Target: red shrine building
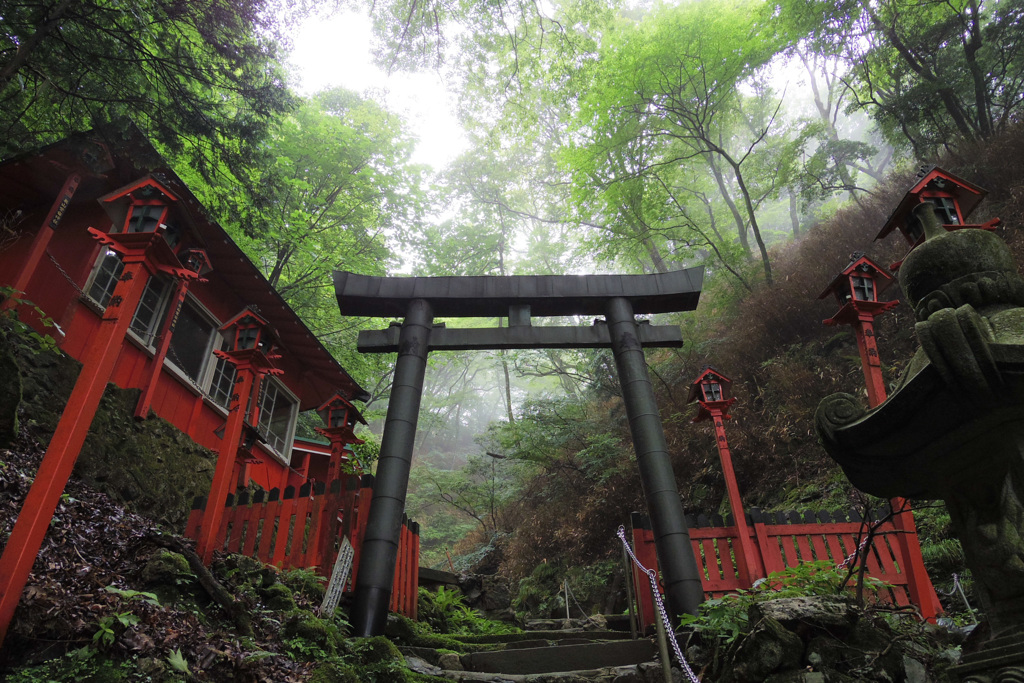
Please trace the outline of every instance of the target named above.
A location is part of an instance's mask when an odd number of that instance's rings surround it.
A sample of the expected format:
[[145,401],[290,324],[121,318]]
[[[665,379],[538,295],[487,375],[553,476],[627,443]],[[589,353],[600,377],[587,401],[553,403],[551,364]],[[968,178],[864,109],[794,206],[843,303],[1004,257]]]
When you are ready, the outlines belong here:
[[182,281],[158,272],[150,274],[121,345],[110,380],[119,387],[142,390],[135,416],[156,415],[169,421],[199,444],[220,453],[229,406],[237,390],[236,371],[224,353],[232,342],[228,324],[245,314],[266,322],[268,349],[273,349],[274,371],[254,390],[231,483],[240,486],[254,483],[268,490],[328,479],[332,447],[327,440],[295,439],[296,422],[300,412],[321,409],[332,401],[346,403],[349,426],[362,419],[349,401],[368,397],[270,285],[263,275],[219,225],[210,219],[192,193],[149,144],[138,137],[115,145],[88,133],[0,163],[0,286],[12,287],[55,323],[44,329],[32,311],[23,307],[19,315],[55,338],[62,351],[80,361],[95,339],[106,307],[121,304],[112,295],[126,268],[120,255],[102,237],[123,241],[133,233],[160,233],[177,259],[199,275],[198,280]]

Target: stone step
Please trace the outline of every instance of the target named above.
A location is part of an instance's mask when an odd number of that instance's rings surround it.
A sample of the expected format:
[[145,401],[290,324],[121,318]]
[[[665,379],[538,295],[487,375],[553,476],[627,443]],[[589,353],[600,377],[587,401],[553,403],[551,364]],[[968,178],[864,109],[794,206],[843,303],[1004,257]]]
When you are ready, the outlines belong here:
[[964,655],[960,664],[952,669],[959,676],[1012,665],[1024,663],[1024,634],[1019,634],[993,640],[986,644],[982,650]]
[[637,641],[625,640],[526,648],[519,648],[467,654],[461,658],[462,666],[468,671],[519,675],[588,670],[627,666],[653,661],[656,656],[656,646],[651,640],[642,639]]

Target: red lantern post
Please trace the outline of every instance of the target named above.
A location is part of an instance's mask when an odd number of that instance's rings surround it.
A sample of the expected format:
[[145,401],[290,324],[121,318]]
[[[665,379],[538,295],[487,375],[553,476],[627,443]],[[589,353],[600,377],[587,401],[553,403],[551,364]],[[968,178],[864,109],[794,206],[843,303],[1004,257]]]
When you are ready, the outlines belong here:
[[75,464],[122,346],[125,336],[146,284],[147,276],[160,272],[177,279],[195,279],[198,274],[183,267],[165,240],[162,229],[144,233],[108,234],[89,227],[90,234],[102,244],[122,256],[123,270],[105,310],[94,343],[90,345],[83,360],[81,371],[0,559],[0,643],[3,640],[54,512]]
[[712,419],[715,429],[716,441],[726,485],[728,500],[736,528],[738,543],[735,547],[737,554],[737,563],[741,573],[740,579],[748,586],[752,585],[754,578],[759,576],[757,555],[753,545],[731,459],[731,454],[724,428],[724,420],[732,418],[727,412],[736,399],[730,396],[731,380],[708,365],[691,386],[687,403],[698,400],[698,414],[692,421],[696,423]]
[[[870,407],[875,408],[887,399],[873,323],[874,318],[898,305],[898,300],[879,302],[878,297],[892,282],[893,278],[879,266],[861,254],[855,253],[848,265],[818,297],[822,299],[833,293],[841,308],[832,318],[822,321],[827,325],[847,324],[853,326],[860,353]],[[901,568],[908,574],[908,589],[912,602],[919,606],[924,619],[932,620],[943,610],[924,566],[913,516],[907,500],[895,497],[889,502],[895,513],[894,524],[898,530],[897,541],[906,566]]]
[[366,421],[352,403],[347,400],[341,393],[337,393],[317,410],[318,414],[325,423],[325,427],[319,427],[315,430],[331,442],[331,454],[327,477],[328,483],[332,482],[339,477],[341,462],[346,457],[345,450],[346,445],[361,444],[365,442],[354,435],[354,427],[357,422],[365,425]]
[[[258,424],[258,402],[249,400],[265,375],[278,375],[284,373],[271,362],[280,356],[274,355],[274,345],[268,322],[250,309],[246,309],[221,327],[220,331],[226,340],[227,350],[216,350],[216,356],[234,365],[236,393],[232,393],[228,417],[206,508],[197,539],[197,553],[206,565],[210,563],[224,510],[224,503],[237,477],[237,464],[244,427],[254,429],[252,425]],[[252,405],[247,415],[246,407]]]

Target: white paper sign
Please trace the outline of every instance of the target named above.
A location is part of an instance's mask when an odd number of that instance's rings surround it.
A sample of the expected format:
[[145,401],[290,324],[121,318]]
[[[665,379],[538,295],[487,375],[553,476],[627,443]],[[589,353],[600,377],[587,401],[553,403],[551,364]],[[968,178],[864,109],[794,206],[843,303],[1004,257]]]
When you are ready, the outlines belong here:
[[320,608],[321,615],[331,616],[339,603],[351,571],[354,557],[354,549],[347,537],[344,537],[333,569],[330,581]]

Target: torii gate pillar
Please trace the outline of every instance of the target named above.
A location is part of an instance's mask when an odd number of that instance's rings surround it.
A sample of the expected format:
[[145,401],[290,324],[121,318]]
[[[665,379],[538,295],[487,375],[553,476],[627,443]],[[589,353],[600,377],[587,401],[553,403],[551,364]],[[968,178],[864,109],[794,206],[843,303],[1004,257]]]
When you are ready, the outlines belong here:
[[696,608],[704,599],[702,583],[692,548],[659,412],[630,302],[624,298],[615,298],[608,301],[606,313],[612,347],[644,493],[648,505],[657,554],[670,609],[675,616],[685,613],[696,613]]
[[[382,278],[335,272],[335,290],[342,315],[404,318],[402,325],[379,331],[360,331],[358,349],[363,352],[398,352],[398,356],[350,619],[355,636],[382,635],[389,605],[428,351],[432,350],[488,350],[542,348],[612,348],[615,359],[672,618],[685,613],[696,614],[704,596],[700,576],[687,529],[656,401],[647,371],[643,347],[680,347],[683,342],[678,326],[655,326],[637,323],[634,314],[694,310],[699,297],[704,270],[698,268],[654,275],[534,276],[492,277]],[[510,327],[450,329],[432,322],[434,317],[509,317]],[[531,316],[602,315],[606,318],[589,327],[532,327]]]
[[421,299],[411,301],[399,335],[399,348],[378,461],[371,505],[363,542],[351,617],[354,634],[366,636],[383,634],[390,600],[411,464],[428,353],[433,316],[430,304]]

